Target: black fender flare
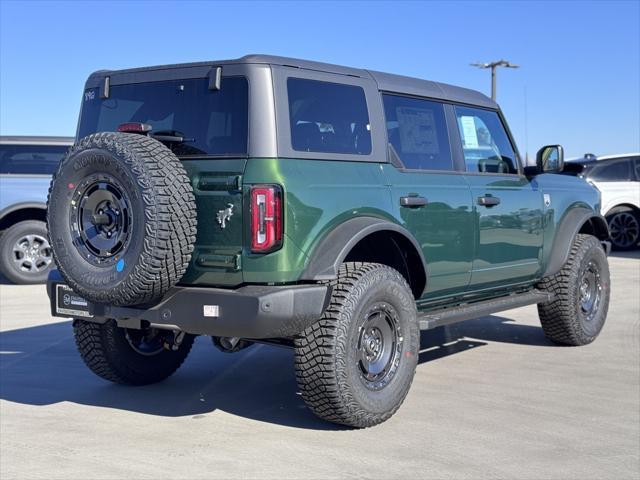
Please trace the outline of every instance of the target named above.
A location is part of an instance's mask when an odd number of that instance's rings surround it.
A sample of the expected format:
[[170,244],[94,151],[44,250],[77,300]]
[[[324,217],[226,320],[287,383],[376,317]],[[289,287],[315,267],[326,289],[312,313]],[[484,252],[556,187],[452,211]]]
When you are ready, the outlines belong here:
[[336,279],[340,266],[349,253],[358,242],[374,232],[385,231],[395,232],[403,236],[412,244],[420,258],[426,279],[428,276],[427,265],[421,247],[411,233],[400,225],[375,217],[356,217],[348,220],[332,229],[316,246],[311,253],[309,262],[300,279],[318,281]]
[[558,227],[552,245],[552,249],[543,276],[545,277],[553,275],[559,271],[568,259],[572,243],[574,239],[587,223],[591,222],[591,229],[599,240],[606,241],[609,237],[609,231],[607,222],[603,216],[585,207],[576,207],[567,212]]

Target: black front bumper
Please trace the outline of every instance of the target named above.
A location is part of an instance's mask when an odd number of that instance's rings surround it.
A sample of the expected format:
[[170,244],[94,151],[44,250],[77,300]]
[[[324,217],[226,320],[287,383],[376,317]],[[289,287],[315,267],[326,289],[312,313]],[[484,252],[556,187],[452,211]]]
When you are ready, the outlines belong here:
[[[288,337],[298,334],[319,319],[330,301],[331,289],[326,285],[246,286],[234,290],[202,287],[173,287],[157,305],[148,308],[122,307],[86,302],[87,313],[61,308],[57,304],[59,287],[66,283],[55,269],[49,276],[47,287],[53,316],[78,318],[99,323],[112,319],[117,320],[119,325],[139,329],[143,320],[158,327],[178,329],[191,334],[258,339]],[[80,299],[72,293],[74,299]]]

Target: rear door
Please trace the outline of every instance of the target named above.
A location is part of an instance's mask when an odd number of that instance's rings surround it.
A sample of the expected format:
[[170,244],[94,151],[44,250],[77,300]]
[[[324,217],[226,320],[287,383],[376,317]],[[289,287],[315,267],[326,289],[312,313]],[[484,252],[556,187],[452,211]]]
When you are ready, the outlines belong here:
[[470,191],[462,173],[458,172],[454,164],[447,125],[447,107],[436,101],[383,93],[390,163],[381,164],[391,189],[392,203],[396,216],[413,235],[421,246],[428,268],[427,287],[422,300],[462,293],[466,290],[470,280],[474,245],[474,225]]
[[543,211],[543,197],[535,181],[528,179],[521,174],[515,150],[500,116],[496,111],[460,106],[454,106],[455,113],[466,170],[465,177],[471,189],[475,228],[477,232],[470,290],[507,286],[528,281],[536,276],[540,270],[543,239],[542,221]]

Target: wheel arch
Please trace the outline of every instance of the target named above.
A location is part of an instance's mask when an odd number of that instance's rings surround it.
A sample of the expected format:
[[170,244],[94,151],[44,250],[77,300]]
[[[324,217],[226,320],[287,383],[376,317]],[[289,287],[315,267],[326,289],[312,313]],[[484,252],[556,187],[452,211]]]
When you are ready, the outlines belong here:
[[604,215],[605,217],[613,213],[613,209],[614,210],[618,208],[628,208],[637,213],[640,213],[640,207],[632,203],[628,202],[623,202],[614,205],[608,209],[606,213]]
[[4,230],[19,222],[29,220],[36,220],[46,222],[46,204],[39,202],[25,202],[11,205],[0,211],[0,230]]
[[609,240],[609,230],[607,222],[603,216],[585,207],[577,207],[568,211],[564,216],[557,228],[548,262],[543,275],[545,277],[553,275],[559,271],[566,262],[570,253],[571,245],[577,234],[582,233],[592,235],[602,241]]
[[302,275],[300,280],[329,280],[337,278],[339,267],[345,261],[363,261],[381,263],[395,268],[405,277],[411,288],[415,298],[419,298],[425,289],[428,275],[427,265],[420,246],[410,232],[400,225],[376,217],[358,217],[346,221],[327,233],[312,251],[309,262]]

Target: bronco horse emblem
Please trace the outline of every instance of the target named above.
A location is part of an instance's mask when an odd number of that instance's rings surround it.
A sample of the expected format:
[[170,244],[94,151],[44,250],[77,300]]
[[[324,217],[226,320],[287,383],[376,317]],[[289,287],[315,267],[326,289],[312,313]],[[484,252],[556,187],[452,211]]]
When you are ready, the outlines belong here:
[[233,214],[233,209],[234,205],[230,203],[228,203],[226,208],[217,212],[217,220],[220,225],[222,229],[226,228],[226,224],[230,219]]

